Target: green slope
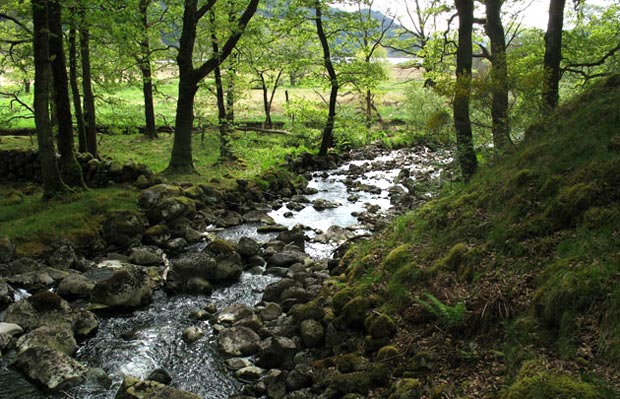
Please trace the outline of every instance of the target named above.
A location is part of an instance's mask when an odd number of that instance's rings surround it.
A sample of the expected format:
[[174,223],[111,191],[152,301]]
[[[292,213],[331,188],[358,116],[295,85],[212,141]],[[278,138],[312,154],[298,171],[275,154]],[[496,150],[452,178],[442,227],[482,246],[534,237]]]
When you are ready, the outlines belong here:
[[[419,378],[430,395],[455,397],[548,398],[618,398],[618,367],[620,363],[620,76],[616,74],[561,107],[555,115],[529,132],[531,138],[515,152],[497,165],[482,170],[469,185],[449,192],[415,212],[401,217],[377,237],[350,250],[341,261],[341,279],[350,291],[379,298],[380,308],[399,319],[399,333],[395,340],[396,347],[405,355],[395,376]],[[433,366],[421,369],[420,358]]]

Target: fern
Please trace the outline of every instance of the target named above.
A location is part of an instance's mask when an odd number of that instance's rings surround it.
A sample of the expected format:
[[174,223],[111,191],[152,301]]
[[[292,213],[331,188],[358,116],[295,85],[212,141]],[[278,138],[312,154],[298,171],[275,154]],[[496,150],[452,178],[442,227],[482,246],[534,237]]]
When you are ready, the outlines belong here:
[[423,293],[426,301],[416,297],[416,301],[426,309],[430,313],[435,316],[440,323],[445,327],[450,328],[456,327],[463,324],[465,314],[467,310],[464,302],[460,302],[452,306],[447,305],[443,303],[436,297],[429,293]]

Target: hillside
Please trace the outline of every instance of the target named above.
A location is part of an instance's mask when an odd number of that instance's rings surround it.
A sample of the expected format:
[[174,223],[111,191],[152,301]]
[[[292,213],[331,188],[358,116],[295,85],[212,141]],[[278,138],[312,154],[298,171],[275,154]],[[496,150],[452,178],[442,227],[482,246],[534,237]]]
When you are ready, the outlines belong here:
[[401,217],[379,235],[350,249],[339,262],[340,282],[332,288],[334,306],[343,297],[370,298],[376,310],[393,315],[399,328],[390,351],[394,381],[390,388],[376,390],[380,396],[395,398],[493,398],[512,399],[535,398],[617,398],[620,393],[620,190],[620,74],[609,78],[562,106],[554,116],[530,131],[529,138],[516,152],[494,166],[483,169],[468,186],[455,189],[413,213]]

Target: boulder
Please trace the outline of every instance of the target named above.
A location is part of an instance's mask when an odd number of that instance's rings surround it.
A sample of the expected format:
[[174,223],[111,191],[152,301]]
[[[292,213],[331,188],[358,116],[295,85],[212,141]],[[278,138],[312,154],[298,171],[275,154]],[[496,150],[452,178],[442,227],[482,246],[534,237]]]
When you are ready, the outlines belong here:
[[95,286],[95,282],[84,275],[78,274],[70,274],[62,280],[60,282],[57,289],[57,294],[66,299],[89,298]]
[[277,240],[281,241],[286,244],[292,243],[293,244],[303,251],[305,248],[305,233],[301,228],[295,227],[296,228],[278,233]]
[[166,369],[162,368],[157,368],[152,371],[149,374],[146,379],[146,380],[150,381],[154,381],[162,384],[167,385],[172,381],[172,377],[168,371]]
[[129,260],[132,264],[147,266],[161,265],[163,263],[162,254],[161,250],[146,246],[139,246],[131,249]]
[[366,318],[365,323],[365,327],[367,334],[371,336],[373,339],[392,338],[396,334],[397,330],[396,324],[392,318],[387,315],[383,313],[376,314],[372,313]]
[[259,317],[264,321],[272,321],[277,319],[283,312],[280,306],[276,303],[272,302],[268,302],[265,306],[260,312]]
[[297,391],[304,388],[310,387],[312,384],[312,379],[313,371],[311,367],[303,364],[298,364],[286,377],[286,387],[288,391]]
[[116,394],[115,399],[202,399],[201,397],[192,393],[175,389],[155,381],[143,381],[131,376],[126,376]]
[[138,200],[138,204],[141,209],[148,210],[154,208],[166,198],[181,196],[183,191],[180,187],[167,184],[159,184],[150,187],[142,191],[140,195]]
[[229,227],[236,226],[243,223],[244,219],[239,213],[231,211],[227,211],[216,220],[216,225],[219,227]]
[[196,204],[194,200],[183,196],[176,196],[163,199],[153,207],[147,211],[147,216],[152,223],[157,223],[161,221],[172,221],[178,218],[185,217],[192,218],[196,212]]
[[182,336],[184,341],[191,343],[196,341],[202,337],[204,336],[204,331],[198,327],[196,326],[191,326],[186,328],[183,332]]
[[225,356],[248,356],[257,353],[260,347],[260,342],[261,340],[258,334],[249,328],[242,326],[238,326],[225,329],[220,333],[217,340],[218,348],[221,354]]
[[28,298],[19,301],[9,306],[6,311],[4,320],[8,323],[18,324],[26,331],[30,331],[42,326],[46,325],[54,327],[61,326],[66,326],[79,335],[86,335],[93,331],[99,323],[93,313],[83,310],[73,309],[69,303],[56,294],[48,291],[43,291]]
[[302,340],[307,347],[311,348],[315,348],[320,346],[323,344],[325,335],[325,329],[322,324],[322,323],[316,320],[308,319],[301,322],[300,329],[300,333]]
[[[57,280],[52,277],[48,271],[48,268],[43,270],[30,272],[21,274],[17,274],[7,278],[6,280],[12,287],[25,289],[30,292],[37,292],[47,290],[52,287],[57,283]],[[60,278],[64,278],[64,276]]]
[[14,289],[7,283],[4,280],[0,279],[0,311],[4,310],[7,306],[14,302]]
[[249,237],[241,237],[237,245],[237,250],[240,255],[246,258],[249,258],[258,255],[260,251],[260,246],[258,242],[254,239]]
[[65,269],[73,268],[78,261],[79,257],[76,253],[71,243],[65,240],[62,240],[56,244],[56,248],[52,254],[47,260],[47,264],[52,267],[58,269]]
[[215,258],[205,253],[189,253],[183,255],[174,261],[172,266],[173,278],[180,280],[187,279],[193,277],[201,277],[213,283],[218,283],[236,281],[239,277],[242,271],[241,258],[236,252],[228,255],[222,255]]
[[263,295],[263,301],[268,302],[279,302],[281,298],[283,291],[298,284],[292,279],[288,278],[284,278],[276,282],[269,284],[265,289]]
[[45,346],[35,346],[18,353],[11,367],[21,372],[29,379],[46,390],[53,392],[60,392],[78,384],[83,380],[87,372],[87,367],[73,359],[64,353],[55,350]]
[[287,337],[279,336],[270,337],[262,343],[256,364],[260,367],[267,368],[282,368],[289,369],[293,367],[293,358],[297,350],[296,343]]
[[231,325],[238,322],[243,319],[250,318],[255,315],[251,307],[247,305],[239,303],[235,303],[224,308],[220,311],[216,318],[217,322],[218,323]]
[[24,331],[22,327],[17,324],[14,323],[0,322],[0,334],[4,334],[12,336],[17,336],[23,334]]
[[266,224],[271,225],[275,224],[274,219],[262,211],[254,210],[243,214],[243,220],[249,223],[253,222]]
[[77,343],[73,335],[73,331],[66,326],[49,326],[45,325],[35,329],[20,337],[16,344],[18,352],[23,352],[31,348],[43,346],[50,348],[63,353],[69,356],[73,356],[78,348]]
[[320,234],[315,237],[315,241],[323,243],[334,242],[343,242],[354,237],[355,233],[347,229],[343,228],[339,226],[330,226],[326,232],[322,234]]
[[118,211],[113,213],[104,220],[101,227],[101,233],[103,238],[110,246],[118,248],[126,248],[138,245],[141,241],[145,231],[146,220],[141,213],[130,211]]
[[40,263],[32,258],[24,257],[15,260],[9,263],[4,264],[0,264],[0,277],[6,277],[21,274],[37,271],[45,267]]
[[254,366],[250,366],[239,369],[235,373],[235,377],[241,380],[246,381],[256,381],[264,374],[265,370],[261,368]]
[[92,292],[91,301],[112,308],[136,308],[144,305],[150,302],[152,298],[152,284],[145,270],[137,267],[127,265],[122,269],[116,270],[110,278],[97,282]]
[[313,201],[312,205],[315,210],[319,211],[327,209],[337,208],[338,207],[342,205],[338,202],[335,201],[331,201],[324,199],[321,198],[314,201]]
[[301,263],[303,264],[306,257],[306,254],[302,252],[291,250],[287,250],[280,252],[276,253],[269,258],[267,262],[267,267],[282,267],[286,268],[296,263]]

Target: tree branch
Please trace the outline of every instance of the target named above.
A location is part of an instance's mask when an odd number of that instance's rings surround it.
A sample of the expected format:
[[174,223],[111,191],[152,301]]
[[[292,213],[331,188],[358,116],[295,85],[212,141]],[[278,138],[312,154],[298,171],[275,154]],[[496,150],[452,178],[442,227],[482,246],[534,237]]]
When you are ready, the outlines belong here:
[[200,20],[215,4],[218,0],[209,0],[206,4],[199,8],[196,13],[195,20],[196,22]]
[[596,61],[585,63],[571,63],[567,64],[565,70],[569,71],[568,70],[568,68],[593,67],[598,66],[599,66],[605,63],[605,62],[609,57],[613,56],[616,52],[620,51],[620,42],[617,46],[611,49],[604,55],[598,60]]
[[0,13],[0,18],[2,18],[10,21],[14,23],[20,27],[29,34],[33,36],[33,33],[31,29],[30,29],[23,23],[18,19],[4,13]]

